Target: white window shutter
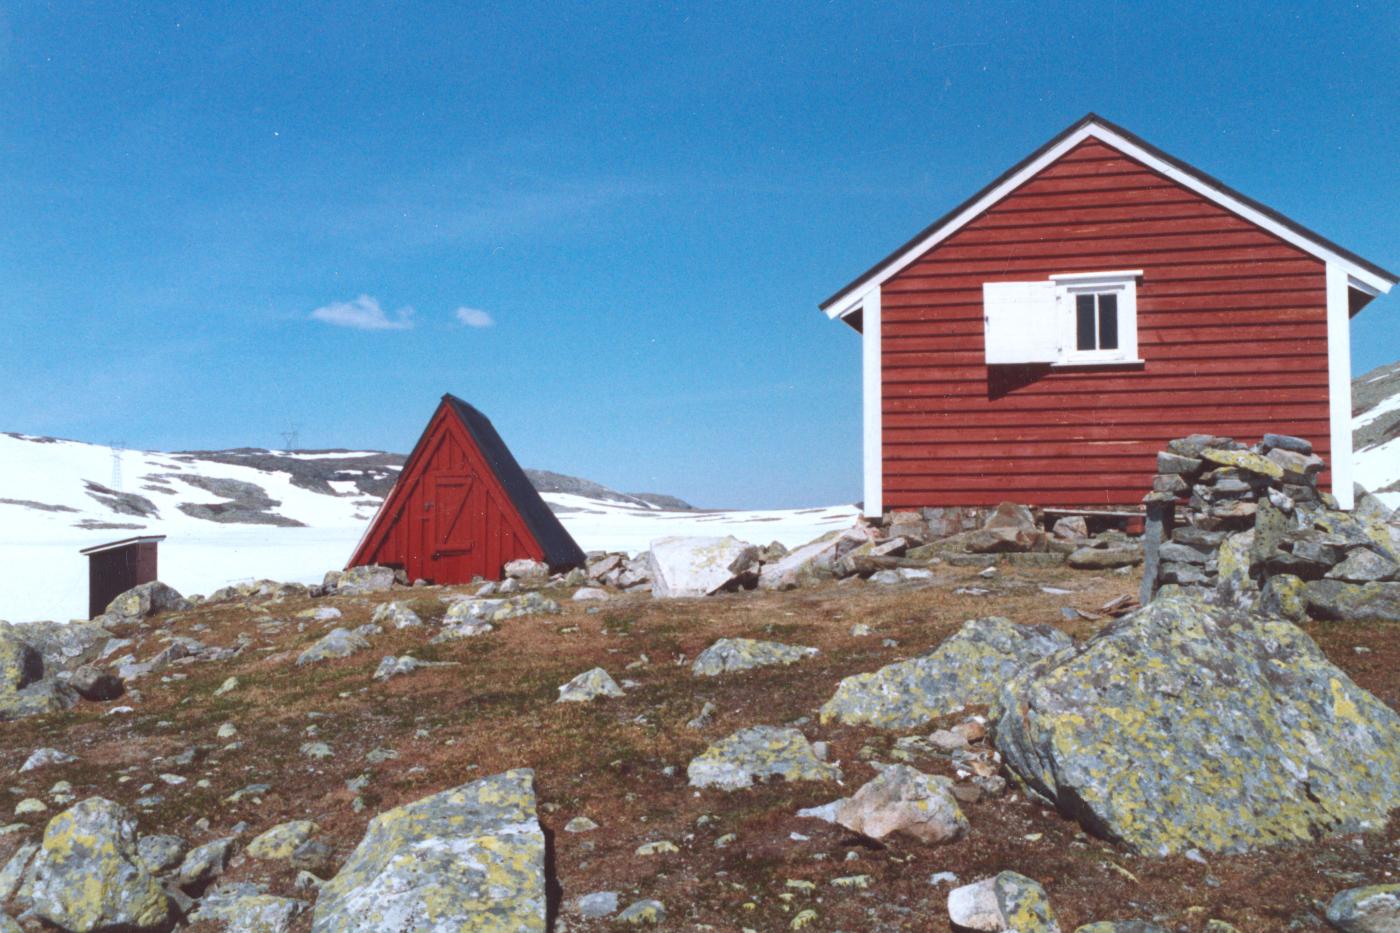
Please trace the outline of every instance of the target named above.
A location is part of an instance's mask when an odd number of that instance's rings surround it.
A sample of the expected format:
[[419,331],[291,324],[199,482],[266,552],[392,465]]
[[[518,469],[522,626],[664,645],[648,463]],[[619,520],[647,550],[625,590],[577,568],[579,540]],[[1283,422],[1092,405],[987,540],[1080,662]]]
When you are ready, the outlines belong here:
[[1056,362],[1058,356],[1058,338],[1055,313],[1056,283],[1049,281],[1032,282],[983,283],[986,363],[990,365]]

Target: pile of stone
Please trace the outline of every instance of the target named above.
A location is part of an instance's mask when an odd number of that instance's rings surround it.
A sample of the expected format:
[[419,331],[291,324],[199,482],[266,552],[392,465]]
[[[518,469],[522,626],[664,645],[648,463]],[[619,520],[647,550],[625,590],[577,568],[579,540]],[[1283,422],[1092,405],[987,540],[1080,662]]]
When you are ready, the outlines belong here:
[[1243,608],[1262,609],[1297,621],[1307,616],[1325,619],[1400,619],[1400,527],[1390,509],[1360,488],[1352,512],[1339,511],[1334,497],[1317,489],[1317,479],[1326,466],[1307,440],[1293,436],[1268,434],[1249,448],[1232,438],[1196,434],[1171,441],[1158,456],[1158,471],[1149,496],[1148,562],[1143,591],[1191,592]]

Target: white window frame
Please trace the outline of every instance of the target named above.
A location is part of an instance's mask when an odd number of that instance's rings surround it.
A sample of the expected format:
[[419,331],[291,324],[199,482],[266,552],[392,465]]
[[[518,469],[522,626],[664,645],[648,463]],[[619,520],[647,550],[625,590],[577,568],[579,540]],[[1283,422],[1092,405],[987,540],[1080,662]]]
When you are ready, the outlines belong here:
[[[1102,272],[1059,274],[1048,276],[1056,285],[1056,313],[1060,323],[1061,341],[1056,366],[1086,366],[1112,364],[1136,364],[1144,362],[1138,355],[1136,287],[1138,278],[1143,274],[1140,269]],[[1077,349],[1077,324],[1076,299],[1080,294],[1114,294],[1117,298],[1118,347],[1114,349],[1085,351]]]

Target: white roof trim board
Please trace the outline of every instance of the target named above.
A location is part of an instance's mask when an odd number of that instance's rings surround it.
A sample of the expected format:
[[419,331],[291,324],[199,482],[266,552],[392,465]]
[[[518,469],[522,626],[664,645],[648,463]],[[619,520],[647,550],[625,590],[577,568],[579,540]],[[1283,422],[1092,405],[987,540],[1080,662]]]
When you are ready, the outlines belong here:
[[1238,193],[1214,179],[1169,156],[1101,118],[1090,114],[1040,151],[878,265],[820,305],[830,319],[843,318],[861,309],[864,297],[887,281],[1084,140],[1093,138],[1141,162],[1165,176],[1325,262],[1338,265],[1347,272],[1350,286],[1368,295],[1388,293],[1400,278],[1366,261]]

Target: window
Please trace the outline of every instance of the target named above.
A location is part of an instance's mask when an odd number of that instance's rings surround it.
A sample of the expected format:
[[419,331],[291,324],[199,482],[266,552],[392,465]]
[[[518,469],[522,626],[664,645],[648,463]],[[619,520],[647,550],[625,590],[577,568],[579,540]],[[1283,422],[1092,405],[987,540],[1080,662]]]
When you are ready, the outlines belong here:
[[1136,286],[1141,270],[1054,275],[1037,282],[1000,282],[983,284],[986,364],[990,365],[1041,363],[1061,366],[1137,363]]

